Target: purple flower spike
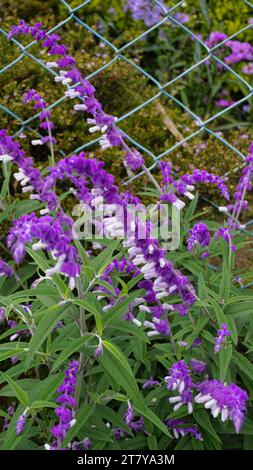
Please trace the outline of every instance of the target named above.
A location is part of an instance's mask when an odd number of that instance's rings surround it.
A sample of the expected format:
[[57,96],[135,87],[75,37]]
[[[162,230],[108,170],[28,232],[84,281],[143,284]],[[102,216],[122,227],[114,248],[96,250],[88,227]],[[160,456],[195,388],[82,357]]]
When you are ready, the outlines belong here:
[[187,240],[187,246],[189,251],[192,251],[196,245],[200,245],[200,247],[204,247],[209,246],[211,237],[207,226],[205,223],[198,223],[193,226],[193,228],[189,230],[189,235],[190,235]]
[[159,381],[153,379],[153,377],[151,377],[151,378],[144,382],[143,387],[142,385],[142,389],[148,389],[158,385],[160,385]]
[[12,275],[13,273],[13,269],[6,263],[0,258],[0,278],[5,276],[8,277]]
[[126,154],[124,162],[125,167],[135,171],[142,167],[143,163],[144,165],[144,160],[142,156],[136,149],[132,149],[130,153],[130,151]]
[[124,415],[124,422],[128,425],[133,422],[134,416],[134,411],[131,405],[130,401],[128,401],[128,407],[126,413]]
[[178,391],[180,395],[173,397],[169,398],[169,402],[174,404],[174,411],[178,410],[182,406],[187,403],[188,409],[188,414],[192,413],[193,409],[192,403],[193,401],[192,388],[193,390],[193,383],[191,377],[190,371],[187,365],[183,359],[173,365],[169,370],[169,374],[165,377],[165,381],[167,385],[168,390]]
[[19,435],[23,432],[25,424],[26,424],[26,415],[28,410],[26,410],[18,419],[16,423],[16,434]]
[[215,341],[214,352],[216,353],[220,351],[223,343],[225,342],[226,338],[227,337],[231,336],[231,332],[227,329],[227,325],[224,323],[222,323],[221,327],[222,328],[217,331],[217,338],[216,336]]
[[205,362],[197,360],[193,358],[190,360],[190,364],[193,372],[197,374],[200,374],[204,372],[207,366],[207,364]]
[[50,431],[57,440],[57,448],[60,449],[61,448],[61,444],[66,435],[67,431],[75,424],[75,421],[73,411],[71,408],[75,406],[76,402],[73,396],[74,395],[77,375],[79,368],[79,361],[73,360],[69,365],[68,369],[66,370],[63,384],[59,386],[58,391],[61,394],[56,401],[62,405],[60,407],[56,408],[55,413],[59,419],[59,423],[52,427]]
[[226,385],[218,380],[206,380],[195,386],[199,392],[195,399],[195,403],[204,404],[205,408],[211,410],[211,414],[215,419],[220,413],[222,422],[225,422],[228,418],[232,421],[236,432],[239,433],[244,420],[246,408],[246,402],[248,399],[248,393],[234,384]]
[[197,426],[196,425],[190,426],[184,420],[170,419],[166,421],[167,426],[171,429],[172,429],[175,439],[179,439],[181,435],[182,437],[188,434],[189,434],[196,439],[203,442],[203,438]]
[[5,321],[5,309],[4,307],[0,307],[0,324]]

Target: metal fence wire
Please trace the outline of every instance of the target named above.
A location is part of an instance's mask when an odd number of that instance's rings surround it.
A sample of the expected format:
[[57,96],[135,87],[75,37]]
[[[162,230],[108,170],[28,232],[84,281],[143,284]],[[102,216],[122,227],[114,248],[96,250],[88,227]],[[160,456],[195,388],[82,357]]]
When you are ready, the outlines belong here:
[[[157,89],[157,93],[149,99],[137,106],[118,118],[117,125],[127,140],[135,146],[142,152],[152,157],[152,163],[149,167],[150,172],[155,168],[160,159],[168,155],[172,152],[204,131],[216,138],[238,155],[239,160],[242,164],[246,156],[217,132],[211,129],[210,125],[213,121],[229,112],[250,99],[253,93],[253,88],[250,83],[241,76],[234,70],[223,60],[218,56],[217,51],[229,41],[253,27],[253,24],[249,24],[213,47],[209,47],[200,37],[179,21],[173,16],[173,12],[183,4],[188,3],[184,0],[179,1],[171,7],[167,7],[158,0],[152,0],[154,4],[159,5],[163,12],[163,16],[161,20],[138,36],[122,46],[118,48],[109,40],[86,23],[78,16],[81,9],[92,2],[94,0],[87,0],[72,8],[66,0],[58,0],[66,9],[66,18],[50,30],[49,33],[54,32],[69,22],[74,21],[80,25],[110,48],[113,53],[113,58],[104,65],[90,74],[85,78],[90,79],[106,69],[118,60],[122,60],[126,62],[136,69],[148,79],[153,85]],[[190,67],[166,83],[162,84],[137,63],[124,55],[129,48],[143,39],[150,33],[166,23],[172,23],[185,32],[191,40],[197,41],[204,50],[206,54],[204,58],[195,63]],[[248,94],[236,102],[216,113],[204,121],[187,106],[169,92],[168,88],[179,80],[185,77],[202,64],[211,59],[228,71],[247,88]],[[155,154],[120,128],[120,123],[151,103],[156,100],[161,96],[165,96],[171,100],[192,118],[198,125],[197,130],[168,148],[158,155]],[[57,75],[55,71],[51,69],[38,57],[31,53],[30,49],[36,42],[34,41],[25,46],[15,39],[12,39],[13,43],[19,48],[20,52],[19,56],[9,64],[0,69],[0,75],[2,75],[25,57],[27,57],[41,66],[50,74]],[[38,113],[25,120],[0,103],[0,109],[20,123],[20,127],[15,135],[22,133],[25,129],[29,129],[33,121],[38,117]],[[98,138],[72,150],[75,152],[79,152],[84,149],[98,143]],[[49,105],[47,109],[52,109],[60,105],[67,98],[64,96],[61,98]],[[143,173],[140,172],[127,180],[129,182],[140,177]],[[241,0],[245,4],[253,10],[253,4],[246,0]],[[0,28],[0,34],[6,37],[8,33],[2,28]],[[247,222],[247,226],[253,224],[253,220]],[[62,149],[62,155],[66,155]]]

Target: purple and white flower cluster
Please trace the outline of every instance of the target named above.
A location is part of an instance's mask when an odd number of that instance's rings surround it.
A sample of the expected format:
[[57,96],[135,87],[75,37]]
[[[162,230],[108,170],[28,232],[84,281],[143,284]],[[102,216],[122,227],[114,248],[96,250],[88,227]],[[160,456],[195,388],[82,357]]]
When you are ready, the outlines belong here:
[[[246,407],[246,402],[248,398],[247,392],[234,384],[227,385],[218,380],[212,380],[206,379],[201,382],[195,382],[192,378],[191,372],[185,361],[182,360],[173,364],[169,370],[169,374],[165,378],[168,390],[177,391],[179,395],[169,398],[169,403],[177,403],[174,407],[174,411],[179,410],[185,403],[188,407],[188,413],[191,414],[193,410],[193,406],[194,402],[198,404],[203,404],[206,409],[210,409],[213,417],[216,418],[220,413],[222,422],[225,422],[228,418],[232,421],[236,432],[239,433],[245,417]],[[196,396],[195,390],[198,392]]]
[[76,401],[74,397],[76,383],[79,367],[79,363],[77,360],[73,360],[69,365],[68,369],[65,372],[65,376],[63,384],[57,389],[60,394],[57,400],[60,406],[56,408],[55,413],[59,419],[59,423],[55,425],[51,428],[51,432],[56,439],[51,448],[55,448],[60,449],[63,441],[68,431],[76,422],[73,409],[76,405]]

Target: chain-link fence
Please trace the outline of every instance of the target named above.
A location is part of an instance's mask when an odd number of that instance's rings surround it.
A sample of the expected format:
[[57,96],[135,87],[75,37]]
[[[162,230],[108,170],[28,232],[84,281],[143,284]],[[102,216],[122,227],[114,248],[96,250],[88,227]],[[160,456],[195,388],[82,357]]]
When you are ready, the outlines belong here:
[[[71,21],[76,22],[101,41],[111,49],[113,56],[107,63],[86,77],[90,79],[99,74],[119,60],[126,62],[147,78],[157,90],[156,94],[117,119],[117,127],[122,131],[126,139],[130,142],[144,154],[149,156],[153,160],[148,170],[153,171],[160,159],[167,156],[178,148],[189,142],[204,131],[220,141],[238,155],[238,161],[243,163],[245,155],[222,135],[211,128],[211,124],[217,119],[246,102],[252,97],[253,88],[249,82],[232,68],[219,56],[218,52],[228,41],[236,39],[238,35],[252,28],[253,24],[248,24],[238,31],[212,47],[208,47],[207,43],[202,40],[199,35],[195,33],[184,24],[178,20],[174,14],[180,6],[186,2],[182,0],[170,7],[166,6],[158,0],[153,0],[153,3],[159,5],[164,14],[161,20],[121,47],[117,47],[101,33],[95,30],[80,18],[79,11],[94,0],[87,0],[72,8],[66,0],[58,0],[66,9],[66,18],[51,29],[49,33],[54,32]],[[127,56],[127,51],[150,33],[166,23],[171,23],[179,28],[193,40],[197,42],[205,52],[205,56],[166,83],[161,83],[135,61]],[[204,120],[170,92],[171,86],[187,76],[201,65],[210,60],[214,61],[217,65],[230,72],[237,81],[244,85],[247,92],[242,98]],[[172,101],[192,118],[197,125],[197,130],[178,141],[169,148],[165,148],[163,152],[157,155],[120,128],[122,122],[151,103],[157,100],[163,96]],[[49,73],[55,76],[56,72],[48,67],[45,62],[31,52],[34,41],[25,46],[15,39],[11,39],[20,50],[18,57],[0,70],[0,76],[13,67],[25,57],[37,63]],[[34,120],[38,117],[38,113],[24,120],[0,102],[0,109],[16,120],[21,125],[16,135],[22,133],[25,129],[29,129]],[[98,138],[72,150],[78,152],[94,145],[98,145]],[[63,95],[60,99],[49,105],[47,109],[52,109],[60,105],[67,98]],[[253,4],[246,0],[242,0],[249,8],[253,10]],[[140,177],[140,172],[127,180],[130,182]],[[7,37],[8,32],[0,27],[0,34]],[[253,224],[252,220],[247,222],[247,226]]]

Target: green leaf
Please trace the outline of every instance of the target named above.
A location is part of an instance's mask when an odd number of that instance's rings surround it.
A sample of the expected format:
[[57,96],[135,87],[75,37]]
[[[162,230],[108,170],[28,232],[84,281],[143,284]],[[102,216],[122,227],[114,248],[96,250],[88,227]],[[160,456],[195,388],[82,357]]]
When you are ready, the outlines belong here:
[[207,413],[205,410],[199,409],[194,412],[193,415],[197,423],[209,434],[219,443],[221,444],[221,441],[213,426]]
[[233,357],[235,365],[245,374],[252,380],[253,380],[253,365],[246,357],[242,355],[238,352],[234,352]]
[[215,312],[216,317],[218,325],[221,327],[222,323],[227,323],[227,319],[224,312],[223,311],[219,304],[214,299],[210,298],[209,299],[209,300]]
[[52,408],[57,408],[58,405],[56,403],[48,401],[38,400],[32,403],[29,408],[31,409],[29,410],[35,409]]
[[35,352],[42,344],[45,341],[59,321],[64,317],[66,310],[69,306],[69,304],[65,304],[63,305],[57,305],[49,308],[43,311],[43,315],[37,327],[34,335],[33,335],[29,344],[29,352],[25,364],[28,369]]
[[226,376],[229,365],[232,357],[233,349],[232,344],[228,344],[225,348],[224,346],[219,353],[220,365],[220,379],[223,383],[225,380]]
[[92,337],[89,335],[84,335],[74,340],[70,341],[65,344],[65,348],[63,350],[58,356],[52,367],[51,372],[53,372],[59,368],[65,360],[75,352],[78,352],[86,341]]
[[94,412],[96,408],[89,405],[82,405],[82,407],[78,413],[76,417],[76,423],[69,430],[63,442],[62,447],[65,448],[69,442],[71,442],[75,436],[77,436],[79,431],[83,428],[85,424]]
[[224,299],[225,303],[229,300],[230,294],[231,276],[227,266],[226,260],[225,260],[223,256],[223,261],[222,274],[221,279],[219,292],[222,299]]
[[132,370],[126,358],[120,350],[113,344],[104,339],[103,344],[105,349],[103,355],[99,357],[99,361],[108,374],[126,391],[134,406],[137,412],[141,414],[145,418],[146,418],[165,434],[170,437],[167,427],[164,424],[146,405],[143,397],[139,390]]
[[[44,272],[50,267],[47,259],[43,252],[34,251],[28,247],[26,249],[27,252],[36,263],[43,272]],[[57,288],[60,294],[65,298],[66,294],[68,290],[64,282],[58,274],[54,274],[52,277],[53,282]]]
[[95,273],[100,274],[103,272],[111,261],[112,260],[112,256],[115,250],[118,246],[121,241],[122,240],[112,240],[114,241],[110,241],[109,245],[97,256],[93,259],[91,265],[95,272]]
[[128,312],[130,303],[132,303],[137,297],[141,297],[144,292],[143,290],[136,290],[120,302],[119,302],[103,315],[102,320],[104,327],[105,327],[111,323],[112,325],[115,318],[120,318],[125,314]]
[[28,405],[29,407],[30,399],[27,393],[10,377],[7,373],[1,372],[0,373],[1,375],[9,385],[13,391],[20,402],[22,404],[27,407]]

